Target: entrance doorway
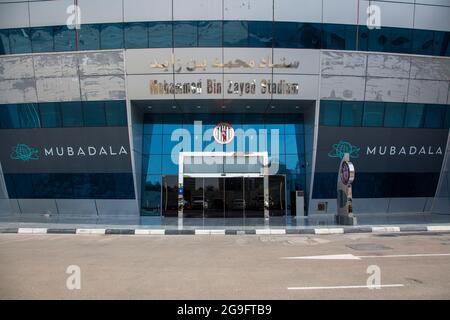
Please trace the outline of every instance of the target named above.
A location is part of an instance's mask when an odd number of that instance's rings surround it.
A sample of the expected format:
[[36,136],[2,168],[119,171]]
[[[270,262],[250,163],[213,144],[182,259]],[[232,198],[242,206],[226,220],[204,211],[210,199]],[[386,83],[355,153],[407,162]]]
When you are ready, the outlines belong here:
[[242,218],[251,217],[264,218],[264,201],[263,178],[236,177],[224,178],[210,178],[184,178],[184,217],[189,218]]
[[[263,177],[242,177],[186,177],[183,179],[184,191],[184,203],[183,218],[264,218],[264,186]],[[285,175],[273,175],[269,177],[269,212],[270,216],[284,216],[286,213]],[[177,176],[163,176],[162,216],[173,217],[177,216],[177,193],[176,182]],[[169,189],[170,184],[174,186]]]

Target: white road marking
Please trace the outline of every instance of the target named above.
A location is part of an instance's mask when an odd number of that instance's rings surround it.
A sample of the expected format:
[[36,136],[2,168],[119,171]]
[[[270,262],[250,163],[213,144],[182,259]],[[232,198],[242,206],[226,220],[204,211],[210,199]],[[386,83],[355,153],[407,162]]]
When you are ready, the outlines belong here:
[[330,255],[310,256],[289,257],[281,257],[281,259],[296,260],[360,260],[360,258],[351,254],[339,254],[335,255]]
[[444,253],[440,254],[407,254],[391,255],[375,256],[377,255],[367,256],[357,256],[360,258],[392,258],[411,257],[425,257],[444,256],[450,256],[450,253]]
[[432,254],[422,253],[424,254],[409,254],[387,255],[376,255],[360,256],[356,256],[352,254],[342,254],[330,255],[308,256],[302,256],[284,257],[280,257],[280,259],[293,260],[360,260],[366,258],[391,258],[414,257],[431,257],[446,256],[450,256],[450,253]]
[[384,288],[395,287],[404,287],[404,285],[402,284],[387,284],[385,285],[370,285],[372,286],[364,285],[360,285],[340,286],[330,286],[310,287],[289,287],[286,289],[291,290],[318,290],[339,289],[361,289],[359,288],[370,289]]

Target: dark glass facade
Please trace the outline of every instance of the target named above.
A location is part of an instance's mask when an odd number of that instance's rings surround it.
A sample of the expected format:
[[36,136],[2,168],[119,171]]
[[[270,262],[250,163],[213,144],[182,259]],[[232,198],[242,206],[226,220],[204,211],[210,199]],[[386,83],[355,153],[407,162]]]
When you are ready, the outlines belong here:
[[446,129],[450,128],[450,105],[430,104],[403,103],[360,101],[344,101],[322,100],[320,104],[320,125],[329,126],[379,127],[394,128],[425,128]]
[[[128,172],[100,173],[69,173],[8,173],[4,174],[7,190],[10,198],[35,199],[135,199],[133,174]],[[80,127],[80,131],[84,127],[120,127],[127,126],[126,106],[124,101],[98,101],[94,102],[65,102],[0,105],[0,130],[8,129],[49,128],[59,128]]]
[[12,104],[0,105],[0,129],[40,128],[75,127],[92,127],[115,126],[126,126],[127,122],[126,108],[125,101],[94,101],[90,102],[62,102],[40,103]]
[[[331,126],[336,128],[345,127],[413,128],[418,130],[427,129],[448,129],[450,125],[450,105],[379,102],[343,101],[323,100],[320,103],[320,110],[319,125],[324,126]],[[411,197],[434,197],[440,174],[439,172],[362,172],[358,171],[357,176],[353,184],[353,198]],[[327,199],[336,198],[336,188],[337,172],[314,172],[313,198],[320,199]]]
[[386,27],[370,30],[365,26],[295,22],[251,21],[158,21],[154,22],[139,22],[92,24],[83,24],[79,30],[71,30],[64,26],[6,29],[0,30],[0,54],[85,50],[117,49],[124,48],[159,48],[182,47],[258,47],[327,49],[403,53],[440,56],[450,56],[450,32]]

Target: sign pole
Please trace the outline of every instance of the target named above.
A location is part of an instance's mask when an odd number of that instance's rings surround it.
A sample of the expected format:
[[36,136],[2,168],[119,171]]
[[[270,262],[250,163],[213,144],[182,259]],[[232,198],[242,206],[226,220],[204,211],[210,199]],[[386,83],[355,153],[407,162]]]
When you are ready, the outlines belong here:
[[353,215],[352,196],[352,183],[355,177],[355,169],[353,165],[350,161],[350,153],[345,153],[341,161],[339,168],[337,183],[337,212],[335,218],[336,224],[343,225],[357,225],[357,218]]

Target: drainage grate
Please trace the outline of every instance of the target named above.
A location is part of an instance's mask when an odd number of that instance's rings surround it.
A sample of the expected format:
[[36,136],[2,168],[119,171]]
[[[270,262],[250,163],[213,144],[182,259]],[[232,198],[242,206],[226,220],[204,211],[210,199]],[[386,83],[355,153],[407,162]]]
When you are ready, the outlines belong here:
[[346,246],[354,250],[363,251],[370,251],[385,250],[392,249],[392,248],[382,245],[374,243],[362,243],[358,244],[354,244],[348,245]]

